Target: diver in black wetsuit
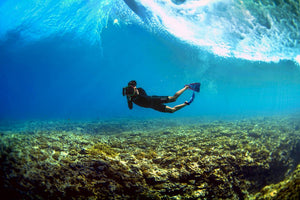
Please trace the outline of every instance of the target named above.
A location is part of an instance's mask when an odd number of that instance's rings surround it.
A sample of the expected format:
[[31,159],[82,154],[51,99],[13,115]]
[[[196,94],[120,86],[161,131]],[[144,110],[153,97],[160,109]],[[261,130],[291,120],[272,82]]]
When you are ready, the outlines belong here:
[[123,88],[123,96],[127,95],[127,100],[129,109],[133,109],[133,103],[134,103],[139,106],[147,108],[151,108],[160,112],[173,113],[186,106],[190,104],[191,102],[186,101],[185,103],[178,105],[174,107],[170,107],[163,104],[166,103],[175,102],[178,97],[186,90],[190,87],[187,85],[182,89],[176,92],[174,96],[148,96],[145,91],[144,89],[136,87],[137,83],[134,80],[129,82],[127,87]]

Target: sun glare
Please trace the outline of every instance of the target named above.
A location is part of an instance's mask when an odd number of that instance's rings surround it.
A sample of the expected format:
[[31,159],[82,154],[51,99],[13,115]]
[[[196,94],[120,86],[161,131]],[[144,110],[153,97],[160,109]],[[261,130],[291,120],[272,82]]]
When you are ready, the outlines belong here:
[[300,67],[300,55],[299,55],[297,56],[296,56],[295,60]]

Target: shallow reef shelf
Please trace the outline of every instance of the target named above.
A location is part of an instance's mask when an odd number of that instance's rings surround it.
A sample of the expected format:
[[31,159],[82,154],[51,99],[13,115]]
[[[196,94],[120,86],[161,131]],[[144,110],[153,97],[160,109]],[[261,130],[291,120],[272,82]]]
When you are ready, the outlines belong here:
[[174,119],[155,119],[131,120],[127,119],[105,120],[93,122],[49,121],[33,121],[20,124],[14,123],[1,123],[0,130],[0,165],[0,192],[9,199],[300,199],[300,117],[265,117],[226,121]]

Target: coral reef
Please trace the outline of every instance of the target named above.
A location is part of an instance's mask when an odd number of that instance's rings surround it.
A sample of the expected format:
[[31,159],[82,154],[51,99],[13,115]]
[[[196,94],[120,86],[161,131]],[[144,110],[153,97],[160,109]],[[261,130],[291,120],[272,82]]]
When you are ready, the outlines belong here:
[[265,117],[240,120],[212,121],[179,119],[119,120],[91,122],[28,122],[21,124],[10,123],[8,126],[0,125],[0,165],[0,192],[11,199],[151,199],[299,199],[300,155],[300,118],[286,117]]
[[280,182],[276,184],[272,184],[264,187],[261,191],[251,198],[252,199],[280,199],[285,200],[296,199],[300,199],[300,164],[299,164],[294,172],[287,178],[283,181]]

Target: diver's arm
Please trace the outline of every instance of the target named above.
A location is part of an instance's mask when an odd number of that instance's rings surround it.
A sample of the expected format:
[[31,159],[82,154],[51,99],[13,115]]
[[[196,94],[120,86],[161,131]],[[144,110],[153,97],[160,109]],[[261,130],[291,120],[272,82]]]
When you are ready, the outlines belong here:
[[133,108],[133,104],[130,97],[127,96],[127,101],[129,109],[132,109]]
[[138,93],[139,95],[143,95],[147,96],[147,95],[144,89],[142,88],[138,88]]

